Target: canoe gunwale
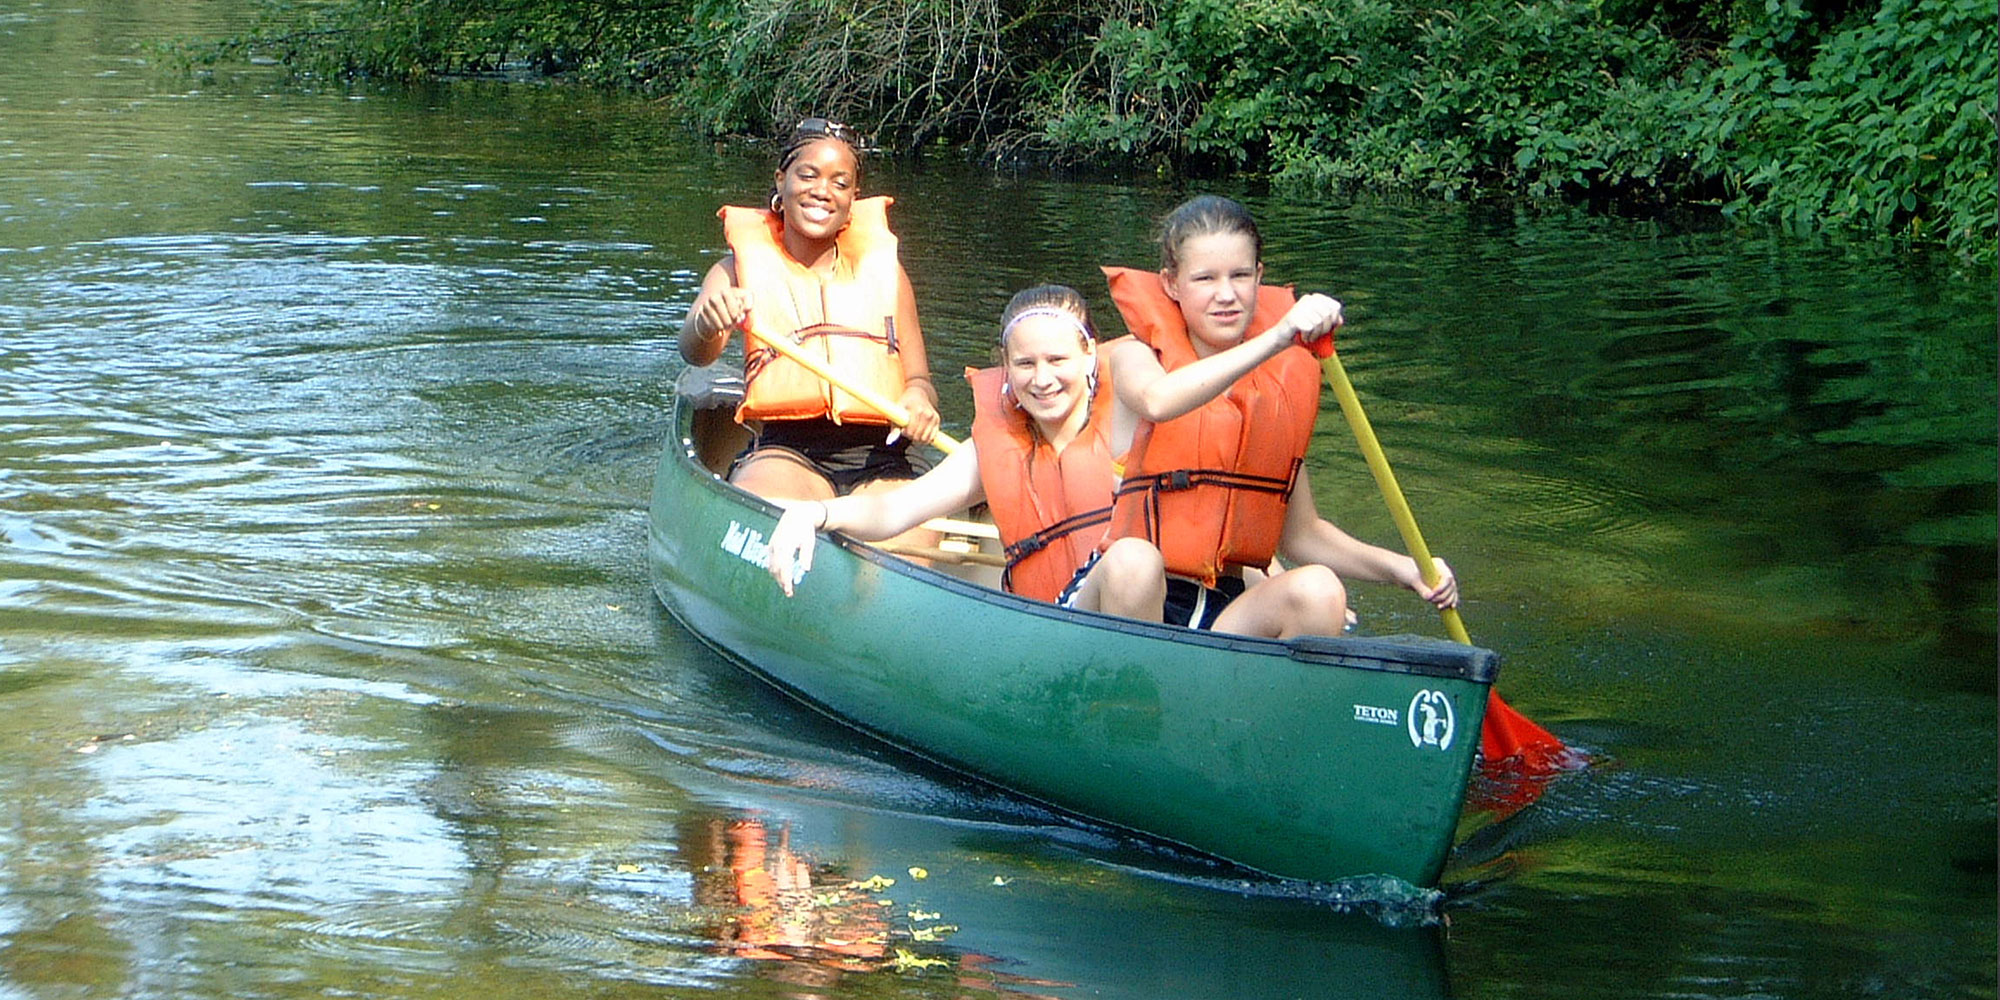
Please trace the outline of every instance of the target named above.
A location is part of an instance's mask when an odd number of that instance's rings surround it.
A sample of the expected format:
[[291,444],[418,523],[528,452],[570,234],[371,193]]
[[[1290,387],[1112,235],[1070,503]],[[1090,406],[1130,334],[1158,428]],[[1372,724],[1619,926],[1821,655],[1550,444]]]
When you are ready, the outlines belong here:
[[[1071,625],[1117,632],[1241,655],[1283,657],[1300,662],[1334,664],[1342,667],[1467,680],[1490,685],[1497,679],[1501,657],[1489,649],[1465,646],[1446,639],[1411,635],[1371,636],[1305,636],[1284,640],[1230,634],[1143,621],[1091,611],[1064,608],[975,584],[938,570],[915,563],[838,532],[822,532],[820,539],[887,571],[989,606]],[[682,431],[676,455],[688,477],[725,501],[776,520],[783,512],[782,506],[736,487],[700,464],[693,434]],[[678,400],[675,407],[677,428],[685,428],[687,419]]]

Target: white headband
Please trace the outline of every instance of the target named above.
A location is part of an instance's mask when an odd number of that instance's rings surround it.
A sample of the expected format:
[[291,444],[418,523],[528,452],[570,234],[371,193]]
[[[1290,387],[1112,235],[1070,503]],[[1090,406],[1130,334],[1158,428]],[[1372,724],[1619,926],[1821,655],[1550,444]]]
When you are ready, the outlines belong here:
[[1072,313],[1062,308],[1051,306],[1042,306],[1025,309],[1013,316],[1005,325],[1000,333],[999,342],[1004,346],[1013,329],[1024,320],[1035,317],[1053,317],[1065,320],[1077,330],[1087,342],[1094,342],[1094,338],[1086,325]]

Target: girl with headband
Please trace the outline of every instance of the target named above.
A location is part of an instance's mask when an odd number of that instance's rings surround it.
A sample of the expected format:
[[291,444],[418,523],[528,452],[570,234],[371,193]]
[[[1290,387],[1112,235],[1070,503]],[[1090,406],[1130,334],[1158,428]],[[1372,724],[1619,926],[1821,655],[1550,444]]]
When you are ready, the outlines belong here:
[[975,416],[969,441],[920,478],[885,492],[789,503],[771,538],[767,567],[787,595],[810,567],[816,531],[839,530],[864,541],[893,537],[932,518],[957,513],[983,501],[988,504],[1006,551],[1005,590],[1038,600],[1053,601],[1104,536],[1114,484],[1109,387],[1103,383],[1095,335],[1083,296],[1067,286],[1046,285],[1017,292],[1002,315],[999,367],[966,372],[975,398]]

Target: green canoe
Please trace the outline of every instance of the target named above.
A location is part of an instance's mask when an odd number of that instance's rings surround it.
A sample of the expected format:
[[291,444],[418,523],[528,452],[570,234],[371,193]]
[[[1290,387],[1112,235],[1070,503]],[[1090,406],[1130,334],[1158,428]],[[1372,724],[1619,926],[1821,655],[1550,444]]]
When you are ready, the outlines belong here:
[[840,535],[824,536],[795,597],[786,599],[761,564],[778,507],[731,486],[717,475],[744,440],[722,397],[684,381],[650,503],[649,563],[654,588],[670,612],[701,640],[781,687],[890,744],[1080,816],[1171,842],[1275,876],[1321,882],[1379,873],[1422,886],[1435,885],[1452,843],[1498,658],[1488,650],[1423,637],[1250,639],[1059,609],[991,589],[988,567],[942,562],[929,569]]

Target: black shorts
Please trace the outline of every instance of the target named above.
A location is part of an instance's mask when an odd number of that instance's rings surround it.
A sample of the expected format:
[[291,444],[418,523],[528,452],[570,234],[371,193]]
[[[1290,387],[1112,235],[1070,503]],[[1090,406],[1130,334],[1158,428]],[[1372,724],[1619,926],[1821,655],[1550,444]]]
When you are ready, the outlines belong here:
[[837,495],[847,495],[860,485],[877,480],[904,480],[917,478],[930,469],[930,462],[920,454],[910,454],[910,440],[901,437],[893,444],[884,444],[891,428],[882,425],[838,424],[824,418],[766,421],[757,437],[735,460],[730,471],[760,450],[779,450],[791,454],[825,477],[832,485]]
[[[1211,629],[1222,610],[1248,588],[1241,576],[1225,576],[1218,579],[1216,588],[1207,588],[1192,580],[1169,576],[1162,620],[1168,624],[1200,629]],[[1101,553],[1093,552],[1060,593],[1056,601],[1059,607],[1074,608],[1075,597],[1084,579],[1095,565]]]
[[1197,629],[1211,629],[1222,610],[1248,588],[1240,576],[1218,577],[1216,588],[1205,587],[1194,581],[1170,576],[1167,580],[1167,590],[1163,618],[1165,622]]

